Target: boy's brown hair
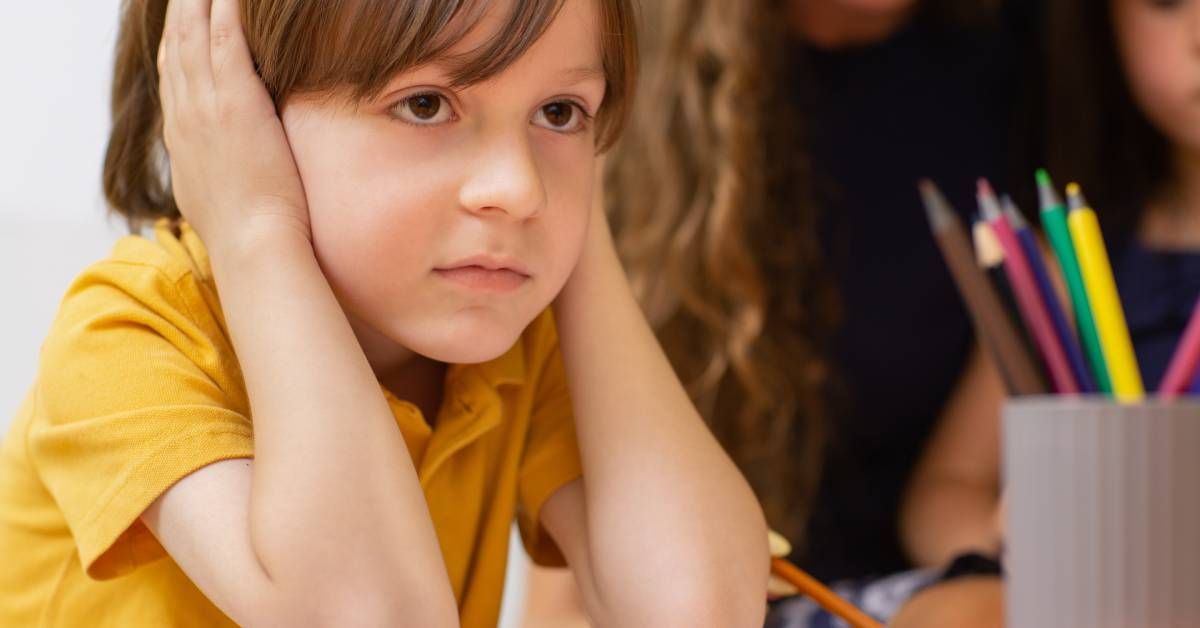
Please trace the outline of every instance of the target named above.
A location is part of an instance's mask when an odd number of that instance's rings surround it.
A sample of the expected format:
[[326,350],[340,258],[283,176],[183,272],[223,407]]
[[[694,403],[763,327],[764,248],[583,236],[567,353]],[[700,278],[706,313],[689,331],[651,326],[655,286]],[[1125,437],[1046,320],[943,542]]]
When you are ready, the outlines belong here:
[[[489,0],[241,0],[241,14],[247,40],[263,81],[278,106],[294,93],[343,93],[355,99],[374,97],[398,73],[438,59],[476,24]],[[111,210],[124,216],[133,230],[159,217],[178,217],[167,174],[168,170],[161,140],[161,118],[156,61],[168,0],[123,0],[111,99],[112,125],[103,172],[103,188]],[[597,118],[599,150],[605,150],[621,131],[636,76],[637,47],[632,0],[593,0],[600,12],[600,36],[607,91]],[[513,0],[511,12],[492,39],[466,57],[453,59],[455,85],[468,85],[488,79],[512,64],[539,38],[557,14],[564,0]]]

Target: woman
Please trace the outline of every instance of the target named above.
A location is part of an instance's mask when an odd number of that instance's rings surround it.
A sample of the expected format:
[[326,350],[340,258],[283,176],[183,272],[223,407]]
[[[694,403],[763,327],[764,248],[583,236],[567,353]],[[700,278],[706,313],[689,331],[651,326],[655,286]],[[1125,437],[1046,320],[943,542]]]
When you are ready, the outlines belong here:
[[[1033,35],[1035,3],[949,0],[764,0],[734,3],[717,0],[666,0],[646,4],[644,78],[630,129],[609,163],[607,194],[626,267],[662,342],[714,431],[750,479],[765,506],[770,524],[797,542],[792,559],[822,580],[860,582],[922,566],[932,571],[886,582],[890,590],[859,602],[885,602],[868,610],[882,617],[966,550],[989,551],[999,543],[994,483],[964,482],[949,465],[917,463],[940,421],[962,426],[950,415],[983,415],[977,424],[993,429],[1000,387],[977,352],[967,316],[928,230],[914,185],[921,176],[938,179],[961,212],[973,206],[974,178],[985,175],[1004,187],[1017,94],[1018,51]],[[995,450],[968,454],[997,459]]]

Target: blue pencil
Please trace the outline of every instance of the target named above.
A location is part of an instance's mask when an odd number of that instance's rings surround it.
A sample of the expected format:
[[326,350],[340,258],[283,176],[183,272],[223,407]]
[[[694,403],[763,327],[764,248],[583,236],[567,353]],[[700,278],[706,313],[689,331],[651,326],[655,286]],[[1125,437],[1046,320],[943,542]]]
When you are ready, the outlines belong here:
[[1004,212],[1017,236],[1036,281],[1040,293],[1067,358],[1072,372],[1082,393],[1095,393],[1097,389],[1084,361],[1082,350],[1066,318],[1056,292],[1050,280],[1039,245],[1031,229],[1010,198],[1006,196],[1002,200]]

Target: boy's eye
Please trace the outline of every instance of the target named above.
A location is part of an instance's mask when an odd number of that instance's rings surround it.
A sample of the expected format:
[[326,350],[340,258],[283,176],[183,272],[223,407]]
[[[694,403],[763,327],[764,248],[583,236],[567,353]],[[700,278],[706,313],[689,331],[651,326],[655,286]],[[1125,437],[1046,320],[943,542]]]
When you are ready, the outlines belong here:
[[438,124],[449,121],[452,117],[453,113],[449,104],[443,96],[433,93],[427,93],[410,96],[404,99],[394,107],[393,113],[403,121],[411,124],[424,125]]
[[574,103],[566,101],[560,101],[545,105],[539,109],[534,119],[534,123],[545,128],[561,132],[571,132],[579,130],[584,121],[584,116],[580,106]]

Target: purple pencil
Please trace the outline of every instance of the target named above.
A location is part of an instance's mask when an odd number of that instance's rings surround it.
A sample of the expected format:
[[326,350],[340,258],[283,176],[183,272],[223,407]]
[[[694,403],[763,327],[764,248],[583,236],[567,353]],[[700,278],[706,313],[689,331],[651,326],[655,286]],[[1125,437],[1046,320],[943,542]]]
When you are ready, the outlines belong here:
[[979,199],[982,215],[993,227],[996,235],[1005,251],[1005,269],[1008,274],[1024,320],[1042,356],[1056,392],[1064,394],[1074,394],[1080,392],[1065,354],[1057,339],[1050,317],[1041,299],[1037,285],[1016,235],[1000,210],[999,203],[989,184],[984,178],[979,183]]
[[1002,201],[1003,211],[1018,238],[1030,268],[1039,288],[1043,303],[1049,315],[1079,388],[1082,393],[1091,393],[1097,390],[1085,364],[1082,350],[1067,320],[1046,268],[1043,256],[1035,236],[1009,196],[1003,196]]

